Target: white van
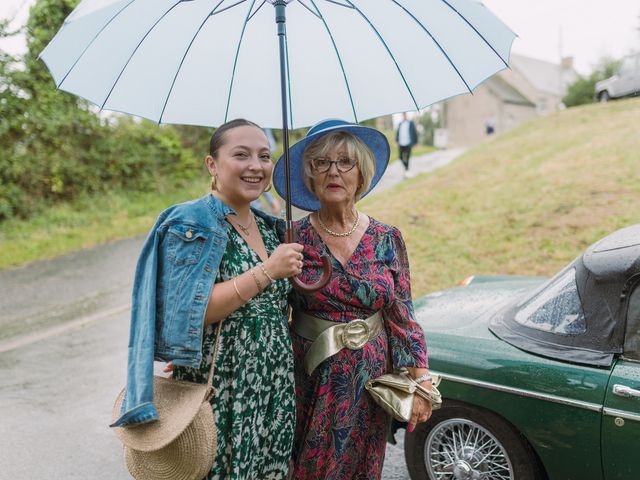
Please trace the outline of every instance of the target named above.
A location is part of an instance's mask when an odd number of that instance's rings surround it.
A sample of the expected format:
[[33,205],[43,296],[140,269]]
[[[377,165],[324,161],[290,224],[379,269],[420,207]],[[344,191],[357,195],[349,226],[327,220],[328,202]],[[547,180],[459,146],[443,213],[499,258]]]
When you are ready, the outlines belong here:
[[640,95],[640,53],[624,57],[620,67],[617,73],[611,77],[596,83],[595,91],[594,95],[597,100],[605,102],[612,98],[618,98],[631,95]]

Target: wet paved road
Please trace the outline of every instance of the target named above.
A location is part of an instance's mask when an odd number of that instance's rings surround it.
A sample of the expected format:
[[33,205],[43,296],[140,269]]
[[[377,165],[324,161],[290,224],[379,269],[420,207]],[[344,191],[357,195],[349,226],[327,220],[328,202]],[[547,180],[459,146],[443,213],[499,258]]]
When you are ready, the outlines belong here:
[[[124,468],[120,443],[108,427],[113,400],[124,383],[128,335],[129,313],[128,309],[118,313],[101,313],[94,315],[86,322],[67,327],[65,332],[0,353],[0,409],[2,419],[0,423],[0,478],[10,480],[52,479],[113,480],[130,478]],[[383,480],[408,480],[401,445],[388,447]]]
[[[124,383],[128,333],[129,311],[106,316],[68,330],[64,334],[56,335],[0,354],[0,368],[4,372],[0,379],[0,410],[2,417],[0,424],[0,478],[10,480],[52,479],[71,480],[116,480],[129,478],[122,461],[122,450],[119,442],[108,427],[113,400]],[[398,446],[389,446],[383,480],[408,480],[402,448]]]
[[[136,237],[54,259],[0,272],[0,367],[3,373],[0,378],[0,479],[14,480],[49,479],[116,480],[129,478],[123,463],[120,443],[108,427],[113,400],[124,383],[128,336],[130,291],[135,263],[143,238]],[[402,434],[398,434],[399,445],[388,447],[383,480],[408,480],[402,447]],[[460,152],[439,152],[422,162],[414,159],[414,172],[429,171],[453,159]],[[402,166],[397,162],[390,167],[377,191],[388,188],[402,179]]]
[[0,425],[0,478],[9,480],[54,479],[66,480],[77,479],[113,480],[130,478],[126,473],[122,459],[122,450],[118,440],[108,428],[113,400],[124,382],[128,328],[128,311],[96,321],[56,336],[0,354],[0,364],[3,374],[0,378],[0,410],[2,414]]

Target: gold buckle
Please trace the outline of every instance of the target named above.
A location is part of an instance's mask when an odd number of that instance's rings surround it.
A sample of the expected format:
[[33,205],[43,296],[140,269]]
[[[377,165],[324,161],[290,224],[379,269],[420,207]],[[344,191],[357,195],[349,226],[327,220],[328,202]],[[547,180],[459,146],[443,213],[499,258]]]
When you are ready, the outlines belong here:
[[341,336],[342,343],[347,348],[354,350],[362,348],[369,340],[370,328],[364,319],[357,319],[345,324]]

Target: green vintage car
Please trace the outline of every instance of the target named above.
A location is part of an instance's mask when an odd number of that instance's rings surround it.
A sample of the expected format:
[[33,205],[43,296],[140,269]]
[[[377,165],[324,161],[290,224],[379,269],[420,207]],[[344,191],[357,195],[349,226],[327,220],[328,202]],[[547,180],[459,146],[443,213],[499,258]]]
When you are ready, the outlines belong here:
[[412,480],[436,479],[477,480],[500,479],[605,480],[640,480],[640,223],[618,231],[597,242],[551,279],[516,277],[485,277],[471,281],[470,285],[428,295],[416,302],[416,315],[426,334],[432,372],[442,375],[443,408],[405,437],[405,455]]

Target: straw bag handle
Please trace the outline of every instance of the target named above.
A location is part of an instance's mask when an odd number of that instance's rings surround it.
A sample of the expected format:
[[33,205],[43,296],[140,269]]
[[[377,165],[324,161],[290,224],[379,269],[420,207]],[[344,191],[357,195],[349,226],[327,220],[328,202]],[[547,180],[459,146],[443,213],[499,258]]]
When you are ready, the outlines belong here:
[[215,370],[215,365],[219,351],[221,334],[221,328],[224,318],[218,322],[216,334],[216,340],[209,374],[207,384],[207,397],[209,400],[214,393],[212,386],[212,383]]

